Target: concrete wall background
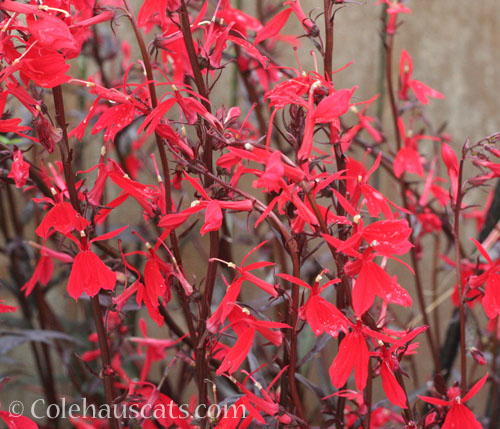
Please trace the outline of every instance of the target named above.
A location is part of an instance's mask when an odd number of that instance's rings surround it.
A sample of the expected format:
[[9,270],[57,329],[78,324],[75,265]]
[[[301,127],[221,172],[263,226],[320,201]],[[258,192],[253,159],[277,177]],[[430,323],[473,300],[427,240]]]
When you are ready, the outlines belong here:
[[[483,0],[472,3],[466,0],[414,0],[407,3],[414,13],[405,16],[397,37],[394,58],[394,70],[396,74],[400,49],[406,48],[414,60],[414,77],[445,94],[445,100],[432,100],[428,111],[436,126],[444,121],[448,123],[447,130],[457,144],[456,149],[468,136],[473,142],[500,129],[500,5],[498,0]],[[349,4],[336,15],[335,26],[334,68],[338,68],[353,60],[354,64],[344,71],[335,76],[334,83],[339,88],[359,86],[356,95],[360,100],[369,98],[378,91],[377,85],[380,39],[380,6],[375,6],[375,0],[367,0],[354,4]],[[305,70],[315,69],[309,52],[313,47],[307,39],[303,39],[299,54]],[[296,66],[292,50],[282,44],[280,55],[283,65]],[[8,392],[4,390],[1,395],[3,401],[33,395],[23,389]],[[214,94],[215,102],[227,102],[225,84],[222,80]],[[301,0],[305,11],[322,7],[322,1]],[[404,272],[398,273],[402,285],[412,290],[413,279]],[[243,8],[254,13],[256,2],[252,0],[242,0]],[[391,129],[389,110],[387,105],[383,118],[386,131]],[[450,306],[443,306],[442,311],[443,329],[450,312]],[[299,25],[293,16],[287,32],[294,33]],[[474,235],[473,228],[464,230],[464,239]],[[29,365],[30,357],[28,353],[18,357]],[[426,355],[425,339],[422,339],[423,346],[422,357]],[[483,194],[476,194],[475,200],[480,203]],[[150,335],[161,335],[161,331],[151,331]],[[124,25],[119,31],[128,31],[128,26]],[[425,260],[422,265],[427,267],[431,260]],[[136,49],[132,55],[139,58]],[[452,286],[444,283],[443,289]],[[141,2],[135,1],[137,8]],[[193,264],[193,273],[197,272]],[[198,278],[203,277],[200,271]]]

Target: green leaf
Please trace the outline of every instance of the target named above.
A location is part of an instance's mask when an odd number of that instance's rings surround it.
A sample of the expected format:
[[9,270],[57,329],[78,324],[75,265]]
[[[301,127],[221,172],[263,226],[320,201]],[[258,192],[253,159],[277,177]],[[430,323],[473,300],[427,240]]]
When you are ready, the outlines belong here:
[[14,138],[10,139],[3,135],[0,135],[0,142],[4,144],[19,144],[23,142],[23,139],[19,138]]

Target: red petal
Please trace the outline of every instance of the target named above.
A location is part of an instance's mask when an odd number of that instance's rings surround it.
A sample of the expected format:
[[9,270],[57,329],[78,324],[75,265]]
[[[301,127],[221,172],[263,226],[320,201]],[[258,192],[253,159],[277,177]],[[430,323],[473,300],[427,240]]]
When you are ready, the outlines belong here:
[[329,373],[332,384],[338,389],[342,388],[345,384],[351,373],[354,367],[354,361],[351,353],[355,344],[355,338],[353,342],[354,333],[349,333],[340,344],[338,353],[331,366],[330,365]]
[[447,415],[444,423],[441,429],[460,429],[464,428],[471,429],[482,429],[483,427],[476,419],[474,415],[465,405],[461,404],[453,404],[449,411]]
[[268,65],[266,64],[271,60],[265,56],[261,54],[257,48],[247,41],[241,38],[232,36],[228,36],[227,39],[240,46],[251,56],[260,62],[263,68],[267,69]]
[[263,41],[276,36],[281,30],[286,23],[292,11],[291,9],[286,9],[272,18],[262,29],[258,31],[254,44],[256,45]]
[[487,380],[488,378],[488,374],[484,376],[473,385],[469,391],[463,398],[463,402],[467,401],[477,394],[483,386]]
[[249,327],[238,339],[238,340],[226,355],[223,361],[218,369],[217,368],[216,374],[219,375],[226,371],[231,374],[238,369],[245,359],[249,352],[253,344],[255,333],[255,328]]
[[[373,274],[373,270],[370,264],[375,264],[371,262],[363,263],[363,264],[357,279],[352,290],[353,306],[356,316],[361,317],[371,306],[375,298],[377,286],[374,283]],[[389,279],[391,278],[386,274]]]
[[406,409],[406,396],[402,388],[397,381],[394,375],[390,370],[387,365],[383,360],[381,368],[381,375],[383,386],[384,391],[386,395],[390,402],[399,407]]
[[334,338],[338,336],[339,332],[348,333],[348,322],[344,315],[331,303],[327,301],[319,295],[315,295],[310,298],[307,304],[306,311],[306,318],[313,332],[317,336],[325,332]]
[[485,293],[482,302],[483,307],[485,312],[490,319],[494,319],[500,312],[500,274],[490,274],[487,279],[485,287]]
[[419,398],[424,401],[434,405],[441,406],[448,406],[450,405],[450,401],[446,401],[441,399],[435,398],[434,397],[422,396],[418,395],[418,399]]
[[345,89],[340,90],[322,100],[317,106],[313,117],[317,123],[328,122],[338,118],[340,116],[345,114],[349,108],[349,101],[356,88],[350,89],[351,90]]
[[205,223],[200,231],[203,236],[206,232],[219,230],[222,224],[223,214],[219,202],[216,200],[210,200],[206,208],[205,215]]
[[74,259],[72,269],[68,281],[67,290],[70,296],[76,300],[80,297],[84,290],[84,283],[83,272],[85,272],[85,269],[82,265],[84,256],[82,256],[83,252],[79,252]]

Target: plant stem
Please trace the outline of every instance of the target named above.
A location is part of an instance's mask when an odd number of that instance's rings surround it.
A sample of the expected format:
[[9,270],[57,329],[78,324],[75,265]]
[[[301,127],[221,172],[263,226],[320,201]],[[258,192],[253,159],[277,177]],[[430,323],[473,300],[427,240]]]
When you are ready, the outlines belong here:
[[[152,67],[150,59],[143,36],[138,27],[136,19],[133,13],[128,0],[122,0],[128,13],[128,17],[132,27],[141,52],[148,82],[152,108],[156,108],[158,104],[158,100],[154,83],[154,79]],[[165,212],[167,214],[171,212],[172,208],[171,182],[169,170],[169,164],[164,142],[157,132],[155,132],[156,143],[160,158],[164,180],[166,205]],[[177,290],[192,342],[195,345],[197,336],[191,312],[189,308],[189,299],[180,285]],[[182,256],[179,248],[178,239],[175,230],[171,230],[170,237],[172,251],[181,270],[183,270]]]
[[[212,231],[209,233],[210,247],[210,253],[206,276],[199,323],[198,324],[198,341],[196,349],[196,362],[198,377],[198,382],[199,404],[206,404],[208,401],[206,380],[209,374],[206,352],[208,344],[208,337],[206,327],[206,321],[210,315],[213,292],[215,284],[218,263],[214,259],[218,257],[220,245],[219,231]],[[182,0],[180,13],[181,23],[181,30],[191,66],[193,71],[195,82],[200,95],[205,98],[201,101],[209,113],[211,108],[209,101],[209,94],[202,75],[195,49],[189,21],[189,16],[185,1]],[[213,173],[213,165],[212,142],[210,137],[206,137],[204,142],[204,153],[203,151],[204,164],[209,173]],[[209,177],[205,177],[205,188],[209,188],[213,182]],[[202,428],[206,427],[208,423],[204,417],[201,424]]]
[[333,5],[333,0],[324,0],[324,6],[323,13],[324,11],[325,33],[326,41],[325,46],[325,50],[323,54],[324,66],[324,71],[325,79],[331,82],[333,63],[334,34],[334,25],[332,13]]
[[[74,209],[81,214],[81,209],[78,198],[75,182],[75,177],[71,167],[72,158],[67,130],[63,95],[61,86],[53,87],[53,96],[58,126],[61,128],[63,137],[59,145],[64,174],[71,203]],[[97,332],[99,345],[101,350],[102,372],[105,395],[107,405],[112,409],[114,397],[113,386],[113,372],[111,369],[111,362],[108,343],[107,333],[104,328],[98,295],[91,298],[92,309]],[[118,424],[113,412],[109,420],[112,429],[118,429]]]
[[[103,317],[99,300],[98,295],[91,298],[91,305],[97,333],[99,347],[101,352],[102,368],[101,376],[102,376],[104,385],[106,402],[112,409],[115,395],[114,394],[114,383],[113,379],[114,372],[111,366],[111,359],[107,335],[103,320]],[[112,416],[110,419],[111,427],[115,429],[119,427],[117,420]]]
[[[392,115],[397,151],[401,148],[402,142],[398,124],[399,114],[395,98],[392,74],[392,58],[394,35],[390,34],[387,40],[386,63],[386,71],[387,87]],[[423,290],[423,286],[420,274],[418,257],[415,250],[415,241],[413,235],[410,235],[409,240],[413,246],[410,250],[411,260],[415,274],[415,282],[420,309],[425,325],[431,326],[427,312]],[[438,350],[433,335],[433,328],[426,329],[426,334],[431,351],[434,367],[436,373],[440,373],[440,366]],[[403,174],[399,181],[400,185],[401,198],[404,208],[408,210],[407,191],[407,185]],[[407,213],[406,217],[409,225],[411,225],[411,217]]]
[[367,413],[364,426],[366,429],[370,429],[371,425],[371,410],[372,406],[373,386],[373,372],[371,364],[369,362],[368,367],[368,375],[367,380],[366,391],[365,404],[367,408]]
[[461,373],[461,387],[463,395],[467,390],[467,379],[466,356],[465,331],[466,323],[464,303],[464,288],[462,280],[461,265],[460,238],[460,215],[462,200],[463,199],[462,182],[463,167],[464,161],[462,157],[459,165],[458,184],[457,188],[459,193],[456,196],[454,219],[454,238],[455,258],[457,281],[459,292],[459,304],[460,326],[460,351]]
[[[298,319],[298,307],[300,298],[299,291],[299,286],[296,284],[292,284],[292,294],[291,305],[289,305],[289,310],[290,324],[292,328],[290,334],[290,349],[289,358],[288,379],[290,387],[290,393],[298,416],[303,420],[305,420],[305,416],[301,402],[301,400],[296,383],[295,375],[297,370],[297,351],[298,335],[297,331]],[[300,263],[297,246],[295,240],[289,244],[293,267],[293,276],[300,279]]]

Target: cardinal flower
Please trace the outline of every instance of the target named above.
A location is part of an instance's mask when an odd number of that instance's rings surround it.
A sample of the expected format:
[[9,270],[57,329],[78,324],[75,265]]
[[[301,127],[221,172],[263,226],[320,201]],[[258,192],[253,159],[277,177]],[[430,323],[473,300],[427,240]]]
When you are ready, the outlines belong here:
[[373,354],[379,356],[381,360],[380,372],[383,388],[386,395],[390,402],[399,407],[407,409],[407,401],[406,394],[394,375],[395,372],[400,371],[399,363],[401,358],[400,355],[415,353],[415,350],[408,348],[408,343],[412,341],[415,337],[425,331],[428,327],[424,326],[415,329],[408,333],[398,340],[390,347],[385,346],[382,341],[379,351]]
[[0,300],[0,313],[15,312],[17,308],[18,307],[10,306],[2,303],[6,302],[4,300]]
[[475,429],[482,429],[483,426],[479,423],[474,415],[464,403],[469,400],[478,393],[488,378],[488,374],[487,374],[477,382],[476,382],[465,396],[461,397],[460,390],[458,387],[452,387],[447,390],[448,401],[432,397],[424,396],[417,396],[424,401],[437,406],[450,407],[443,425],[441,429],[456,429],[460,428]]
[[453,200],[455,204],[458,197],[459,188],[458,190],[459,183],[458,185],[459,165],[458,160],[456,155],[449,145],[447,143],[443,143],[441,147],[441,153],[444,164],[445,163],[451,183]]
[[11,171],[9,172],[8,177],[13,179],[17,188],[21,188],[25,185],[29,175],[30,164],[24,161],[22,152],[19,150],[15,150],[13,157],[13,162],[11,167]]
[[139,324],[143,337],[131,337],[129,340],[139,345],[139,353],[142,353],[142,348],[145,347],[146,351],[145,360],[141,371],[140,382],[143,383],[148,375],[152,364],[165,358],[166,354],[166,349],[172,347],[180,342],[185,336],[176,340],[166,339],[156,339],[148,337],[147,330],[147,326],[145,320],[141,318]]
[[195,200],[188,209],[178,213],[173,213],[165,215],[160,221],[158,225],[166,229],[167,234],[181,225],[193,214],[205,209],[205,222],[201,230],[202,235],[208,232],[219,230],[222,225],[223,216],[222,209],[227,209],[239,211],[249,211],[253,209],[253,204],[251,200],[233,201],[223,201],[210,198],[204,189],[198,181],[192,178],[186,173],[185,177],[198,192],[202,198],[201,200]]
[[[36,234],[45,239],[51,235],[52,229],[65,235],[74,230],[83,231],[88,225],[88,221],[84,218],[74,209],[70,203],[61,201],[59,202],[55,202],[47,197],[34,200],[38,202],[45,202],[53,205],[36,230]],[[57,195],[55,199],[61,199]]]
[[332,363],[329,370],[330,377],[333,385],[338,389],[343,387],[354,369],[355,374],[355,380],[357,389],[361,391],[365,388],[368,375],[369,355],[368,347],[366,341],[360,321],[354,328],[343,340],[340,345],[338,354]]
[[236,305],[228,315],[228,319],[232,328],[238,336],[238,340],[225,356],[223,361],[216,372],[218,376],[225,372],[231,374],[238,369],[246,358],[253,344],[255,333],[258,332],[277,347],[281,346],[283,336],[281,331],[276,329],[290,328],[290,326],[284,323],[267,321],[259,321],[252,315],[248,309]]
[[250,255],[268,242],[264,241],[257,246],[253,249],[243,258],[241,266],[239,267],[232,262],[228,262],[218,259],[214,258],[211,260],[216,260],[225,264],[229,267],[238,271],[238,274],[245,280],[249,281],[275,298],[278,296],[275,286],[259,278],[249,271],[265,267],[274,266],[275,264],[271,262],[265,261],[261,261],[253,263],[246,265],[245,264]]
[[284,3],[284,5],[289,6],[294,13],[297,17],[300,22],[307,33],[313,37],[317,37],[319,33],[319,29],[306,15],[300,3],[300,0],[291,0]]
[[488,263],[483,273],[477,276],[473,276],[469,279],[471,287],[475,288],[485,283],[484,296],[482,300],[482,304],[485,312],[491,320],[500,315],[500,259],[493,263],[493,261],[484,247],[476,240],[472,239],[478,250]]
[[391,35],[395,34],[397,18],[400,13],[411,13],[411,10],[402,3],[397,1],[389,0],[380,0],[375,4],[385,4],[388,6],[387,13],[389,17],[386,28],[386,32]]
[[[360,232],[344,242],[332,236],[323,234],[323,238],[331,245],[346,254],[357,259],[348,262],[345,267],[346,273],[350,276],[358,275],[352,290],[353,308],[357,316],[361,317],[371,306],[376,296],[380,297],[383,301],[408,307],[412,305],[412,300],[408,292],[399,285],[396,277],[391,277],[383,268],[373,261],[377,254],[393,258],[389,253],[405,253],[412,246],[407,240],[410,231],[408,227],[409,232],[401,231],[395,228],[399,221],[394,221],[396,225],[388,225],[387,229],[382,225],[374,224],[374,228],[365,235],[365,239],[370,240],[370,247],[366,248],[361,255],[357,250],[361,238],[357,235],[364,236]],[[380,246],[380,252],[373,250],[372,245],[375,249]],[[379,234],[386,229],[388,234]],[[402,220],[400,222],[407,223]]]
[[320,296],[321,291],[333,284],[340,282],[340,279],[334,279],[319,288],[319,283],[325,270],[316,277],[313,288],[300,279],[290,275],[284,274],[276,274],[280,277],[288,281],[306,288],[311,291],[310,297],[307,301],[299,310],[299,317],[307,322],[316,336],[323,334],[325,332],[335,338],[341,332],[348,333],[349,327],[348,320],[340,310],[324,298]]
[[79,244],[80,250],[74,260],[67,287],[69,295],[76,300],[85,292],[88,296],[92,297],[98,294],[101,289],[110,290],[114,289],[116,282],[116,273],[106,266],[98,256],[89,249],[93,242],[105,240],[109,239],[117,235],[127,228],[127,226],[87,241],[85,233],[81,231],[81,240],[79,243],[73,236],[73,240]]
[[167,10],[171,12],[176,11],[181,5],[181,0],[145,0],[142,5],[137,16],[137,20],[139,27],[145,27],[147,33],[152,28],[152,24],[159,23],[163,29],[169,21],[168,19]]
[[25,292],[25,296],[29,296],[38,282],[43,285],[47,285],[51,278],[53,271],[53,265],[52,258],[48,256],[42,251],[40,259],[38,262],[33,274],[29,281],[20,289]]
[[13,413],[8,411],[0,410],[0,417],[5,423],[9,429],[38,429],[38,425],[31,420],[27,417]]
[[431,136],[419,135],[421,134],[414,135],[411,129],[407,133],[405,129],[405,125],[401,116],[398,120],[398,125],[403,141],[403,146],[397,153],[393,166],[396,177],[401,177],[404,172],[416,174],[421,177],[424,175],[424,169],[422,163],[421,156],[418,150],[418,141],[424,139],[439,141],[439,138]]
[[350,196],[349,203],[356,208],[362,196],[364,196],[370,216],[374,217],[378,217],[381,211],[387,219],[393,219],[394,217],[389,206],[390,204],[399,211],[409,213],[406,209],[399,207],[377,190],[368,184],[371,174],[379,167],[381,160],[381,152],[377,157],[371,169],[367,171],[365,165],[352,158],[346,159],[346,174],[347,178],[346,182],[347,190]]
[[257,33],[254,43],[256,45],[267,39],[272,38],[278,35],[281,30],[286,23],[293,9],[285,9],[269,20],[265,26],[260,30]]
[[444,95],[421,82],[417,80],[411,79],[413,70],[413,65],[412,60],[409,54],[406,50],[403,50],[400,58],[400,72],[401,88],[399,92],[399,97],[403,100],[408,100],[408,90],[412,89],[418,101],[425,105],[429,103],[428,97],[437,98],[444,98]]

